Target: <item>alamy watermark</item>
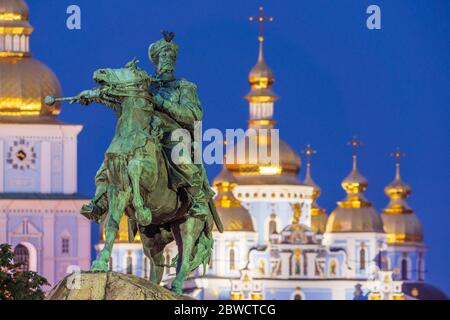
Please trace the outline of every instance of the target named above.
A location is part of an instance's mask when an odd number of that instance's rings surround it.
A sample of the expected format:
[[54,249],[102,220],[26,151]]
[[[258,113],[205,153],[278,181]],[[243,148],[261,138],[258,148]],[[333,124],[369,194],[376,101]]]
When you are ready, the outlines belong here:
[[366,24],[368,29],[371,30],[380,30],[381,28],[381,10],[379,6],[377,5],[371,5],[367,8],[366,13],[371,15],[367,18]]
[[170,142],[174,145],[171,149],[171,159],[176,164],[201,164],[202,162],[206,164],[264,164],[276,167],[280,164],[279,149],[279,129],[254,128],[250,128],[244,131],[243,129],[226,129],[225,134],[218,129],[212,128],[202,131],[202,121],[197,121],[194,126],[193,134],[188,129],[177,129],[172,132],[170,138]]
[[69,7],[68,5],[66,12],[69,16],[67,18],[66,23],[66,27],[70,30],[80,30],[81,28],[81,8],[77,5],[70,5]]

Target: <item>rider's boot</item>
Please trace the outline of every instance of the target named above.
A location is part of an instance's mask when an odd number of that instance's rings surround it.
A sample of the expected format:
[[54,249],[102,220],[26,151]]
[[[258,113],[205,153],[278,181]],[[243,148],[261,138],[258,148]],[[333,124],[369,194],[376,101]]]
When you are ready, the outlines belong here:
[[196,217],[201,219],[205,219],[210,213],[209,204],[209,200],[202,189],[200,188],[192,187],[194,188],[188,188],[187,190],[192,204],[189,210],[188,214],[191,216]]

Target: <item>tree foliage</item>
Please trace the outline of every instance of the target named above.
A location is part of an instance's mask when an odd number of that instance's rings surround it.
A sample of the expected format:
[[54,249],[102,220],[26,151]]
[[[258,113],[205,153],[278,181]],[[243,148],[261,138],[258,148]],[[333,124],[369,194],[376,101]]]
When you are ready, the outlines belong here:
[[41,288],[43,286],[49,284],[47,280],[36,272],[23,270],[23,263],[14,263],[14,255],[9,244],[0,244],[0,300],[40,300],[44,298],[44,293]]

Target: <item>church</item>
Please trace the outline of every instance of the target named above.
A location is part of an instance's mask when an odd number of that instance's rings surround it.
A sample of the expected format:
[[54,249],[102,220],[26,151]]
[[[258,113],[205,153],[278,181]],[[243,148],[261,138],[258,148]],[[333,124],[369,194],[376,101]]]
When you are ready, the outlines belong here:
[[[317,202],[322,190],[313,179],[311,157],[317,152],[309,145],[303,150],[306,160],[304,179],[300,181],[301,157],[285,141],[279,140],[279,166],[273,166],[263,163],[226,161],[220,173],[212,182],[216,192],[215,203],[224,226],[224,233],[214,232],[215,245],[212,257],[206,271],[200,267],[185,283],[185,291],[196,299],[251,300],[364,300],[447,299],[444,293],[425,282],[426,265],[422,226],[413,209],[408,206],[406,199],[411,194],[411,187],[401,179],[400,162],[403,155],[399,149],[394,151],[395,167],[393,180],[384,189],[387,199],[385,208],[380,214],[364,195],[369,183],[358,168],[357,151],[361,144],[355,136],[349,143],[353,150],[349,162],[350,171],[341,184],[346,195],[328,216]],[[257,63],[250,71],[248,78],[251,89],[245,97],[249,104],[249,116],[248,127],[257,131],[275,128],[274,114],[275,104],[278,98],[273,89],[275,75],[264,59],[264,36],[260,33]],[[110,263],[111,270],[149,278],[150,271],[149,262],[143,253],[138,235],[133,243],[128,243],[128,223],[123,219]],[[176,246],[168,246],[165,253],[167,265],[177,253]],[[257,135],[258,147],[270,148],[270,140],[263,135]],[[168,285],[175,272],[174,268],[166,267],[163,282]],[[261,7],[259,16],[252,19],[260,23],[272,19],[263,16]],[[236,150],[246,143],[243,138],[232,147]],[[101,241],[97,246],[98,251],[103,245]]]
[[44,64],[31,56],[29,41],[33,29],[29,22],[29,9],[23,0],[14,1],[0,0],[0,190],[0,243],[10,243],[17,262],[23,262],[25,269],[38,272],[53,286],[69,272],[79,269],[87,270],[90,265],[90,222],[79,214],[80,207],[88,200],[77,193],[77,136],[82,129],[82,125],[64,124],[58,121],[59,105],[50,107],[43,104],[46,95],[61,96],[61,86],[55,74]]

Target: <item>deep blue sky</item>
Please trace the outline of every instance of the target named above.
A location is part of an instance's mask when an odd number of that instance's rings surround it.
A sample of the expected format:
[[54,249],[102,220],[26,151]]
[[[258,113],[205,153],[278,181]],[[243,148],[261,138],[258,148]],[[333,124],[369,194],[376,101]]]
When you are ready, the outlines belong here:
[[[295,0],[289,1],[262,1],[266,11],[276,19],[266,30],[265,55],[277,78],[274,89],[281,98],[274,109],[281,136],[298,152],[309,142],[319,151],[313,162],[313,176],[324,192],[319,203],[330,212],[345,195],[339,184],[351,168],[351,149],[345,144],[354,133],[365,143],[359,158],[359,167],[369,181],[367,196],[380,211],[389,201],[382,190],[394,177],[394,162],[388,155],[398,145],[408,154],[402,164],[402,176],[414,189],[409,201],[424,225],[425,242],[428,247],[427,280],[450,293],[450,232],[449,189],[450,51],[450,2],[446,0],[397,0],[393,1],[371,0]],[[148,45],[159,38],[161,28],[176,31],[180,50],[177,74],[197,83],[205,114],[204,127],[231,128],[246,127],[249,107],[242,97],[248,92],[247,73],[257,60],[257,26],[248,22],[248,16],[256,14],[261,1],[224,1],[201,0],[197,1],[139,0],[121,1],[93,0],[28,0],[34,32],[31,43],[33,55],[46,62],[58,75],[66,95],[73,95],[94,85],[91,79],[93,70],[102,67],[119,67],[136,55],[145,69],[152,71],[146,55]],[[59,119],[65,122],[81,124],[85,127],[79,137],[79,191],[87,195],[94,192],[93,178],[113,132],[115,120],[111,111],[98,105],[87,108],[66,105]],[[82,30],[72,32],[66,28],[66,7],[77,3],[82,9]],[[382,12],[382,31],[371,31],[366,28],[366,7],[371,4],[380,5]],[[219,166],[206,168],[211,179],[217,174]]]

